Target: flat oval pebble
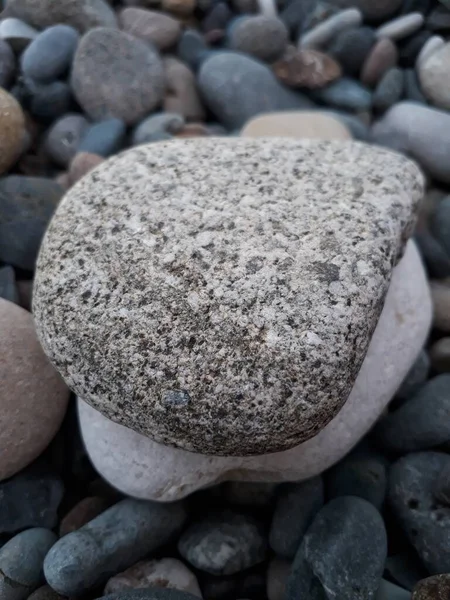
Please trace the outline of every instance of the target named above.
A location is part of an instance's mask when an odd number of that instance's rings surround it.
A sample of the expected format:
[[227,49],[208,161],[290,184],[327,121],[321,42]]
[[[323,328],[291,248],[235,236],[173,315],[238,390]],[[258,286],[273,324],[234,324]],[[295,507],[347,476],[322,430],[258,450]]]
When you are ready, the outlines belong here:
[[383,519],[375,507],[363,499],[349,496],[334,499],[323,507],[304,536],[293,563],[291,573],[287,582],[285,600],[294,600],[304,597],[346,600],[366,600],[374,597],[379,585],[383,571],[387,553],[387,538]]
[[311,478],[325,470],[342,458],[376,422],[410,370],[427,337],[431,319],[431,300],[420,257],[410,241],[404,257],[394,270],[384,307],[354,386],[347,402],[335,418],[316,436],[291,450],[254,457],[211,457],[158,444],[150,439],[110,420],[79,399],[78,406],[82,436],[91,461],[106,480],[125,493],[133,496],[161,501],[174,501],[202,488],[227,479],[236,479],[272,482],[277,481],[297,481]]
[[340,78],[342,71],[340,66],[329,54],[306,48],[297,50],[291,46],[283,57],[272,65],[272,70],[280,81],[287,86],[294,88],[308,88],[310,89],[321,88]]
[[404,71],[394,67],[386,72],[378,84],[374,93],[373,100],[373,105],[374,109],[383,112],[387,110],[401,99],[404,89]]
[[8,14],[21,19],[32,26],[41,29],[60,23],[68,24],[83,32],[97,26],[116,27],[117,22],[113,11],[106,0],[65,0],[61,1],[47,0],[8,0]]
[[21,107],[15,98],[5,90],[0,89],[0,176],[9,169],[19,156],[22,149],[25,135],[25,120]]
[[124,31],[144,41],[154,45],[161,50],[165,50],[175,45],[181,33],[181,25],[179,21],[171,16],[162,12],[146,10],[139,8],[134,8],[130,7],[123,10],[119,16],[119,24]]
[[134,564],[152,551],[170,540],[182,527],[186,516],[184,508],[180,503],[166,505],[127,499],[118,503],[85,525],[80,529],[61,538],[46,556],[44,564],[44,571],[47,582],[59,593],[66,596],[79,595],[106,582],[108,577]]
[[85,130],[83,135],[77,148],[77,152],[89,153],[104,157],[107,157],[118,152],[124,143],[126,131],[126,125],[122,120],[115,118],[111,118],[94,124],[90,126]]
[[347,77],[343,77],[327,86],[314,92],[314,98],[334,107],[352,111],[362,111],[370,109],[372,105],[372,96],[371,92],[357,81]]
[[418,70],[418,74],[422,89],[425,95],[431,103],[439,108],[450,110],[450,81],[448,75],[450,67],[450,41],[425,58],[420,64]]
[[424,22],[424,16],[419,12],[401,16],[384,24],[376,30],[376,36],[379,38],[388,38],[395,41],[406,37],[412,34],[417,30],[421,28]]
[[148,44],[126,33],[114,29],[102,28],[94,28],[83,36],[77,49],[72,67],[71,83],[74,94],[86,113],[94,120],[102,120],[112,116],[121,119],[128,124],[133,124],[146,115],[160,103],[163,97],[165,84],[162,63],[158,52]]
[[447,504],[442,503],[435,497],[435,487],[443,470],[449,468],[450,462],[450,456],[446,454],[437,452],[410,453],[399,460],[391,467],[389,478],[389,488],[388,497],[394,515],[405,532],[410,542],[416,550],[428,571],[432,574],[450,572],[450,549],[448,543],[450,532],[450,509]]
[[[393,266],[398,261],[412,227],[415,207],[422,194],[422,178],[416,166],[399,155],[356,143],[301,141],[287,139],[213,138],[160,143],[157,156],[150,145],[128,151],[99,167],[66,195],[64,203],[51,224],[41,251],[35,280],[34,311],[41,344],[68,383],[85,400],[115,420],[161,442],[204,453],[240,456],[288,449],[317,434],[342,408],[353,386],[383,306]],[[239,177],[231,176],[231,165],[238,167]],[[120,257],[123,252],[133,260],[124,262]],[[368,237],[367,219],[374,224]],[[123,199],[125,176],[127,203]]]
[[364,62],[361,72],[361,82],[365,85],[372,87],[374,87],[382,77],[386,71],[393,67],[397,64],[398,56],[398,51],[394,43],[390,39],[384,38],[378,41],[374,46]]
[[45,30],[36,37],[29,45],[21,56],[21,66],[23,74],[36,80],[47,82],[56,79],[65,73],[71,64],[79,39],[79,34],[75,28],[65,25],[56,25]]
[[178,544],[178,549],[182,557],[197,569],[216,575],[229,575],[243,571],[264,560],[267,552],[267,543],[262,525],[252,517],[227,510],[216,515],[212,515],[190,525],[180,538]]
[[262,15],[239,17],[230,27],[228,35],[228,44],[233,50],[247,54],[268,62],[274,61],[281,57],[287,46],[288,42],[288,32],[286,27],[283,22],[279,19]]
[[241,127],[251,118],[262,113],[284,110],[304,109],[312,107],[311,101],[300,93],[295,93],[279,83],[269,68],[260,62],[246,55],[233,52],[221,52],[213,55],[205,60],[202,64],[198,78],[199,87],[206,104],[224,125],[233,129]]
[[308,48],[319,49],[323,48],[337,36],[342,31],[361,25],[362,21],[362,14],[357,8],[349,8],[329,17],[325,20],[309,30],[301,36],[298,43],[300,48]]

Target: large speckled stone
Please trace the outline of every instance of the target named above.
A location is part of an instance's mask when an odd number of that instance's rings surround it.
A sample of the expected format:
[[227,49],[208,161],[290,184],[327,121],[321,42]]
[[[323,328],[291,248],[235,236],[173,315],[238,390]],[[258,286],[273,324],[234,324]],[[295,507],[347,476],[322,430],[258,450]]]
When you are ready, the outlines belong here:
[[343,407],[353,386],[383,306],[392,271],[412,230],[416,205],[422,194],[422,176],[415,165],[396,153],[358,143],[300,141],[284,138],[216,138],[168,142],[131,150],[99,166],[68,192],[49,228],[39,257],[34,292],[34,309],[38,332],[44,349],[71,388],[106,416],[159,442],[202,453],[241,456],[286,450],[316,435]]

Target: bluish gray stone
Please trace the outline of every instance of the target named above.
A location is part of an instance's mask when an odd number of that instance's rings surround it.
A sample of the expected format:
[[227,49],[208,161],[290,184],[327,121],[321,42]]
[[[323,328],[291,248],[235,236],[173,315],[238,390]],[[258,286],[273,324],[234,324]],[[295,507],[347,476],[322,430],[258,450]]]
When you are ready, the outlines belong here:
[[372,95],[368,88],[365,87],[355,80],[349,78],[343,77],[330,85],[319,90],[314,91],[313,98],[328,105],[351,111],[361,111],[370,109],[372,105]]
[[333,56],[341,65],[346,73],[351,76],[358,76],[365,61],[375,43],[375,34],[373,29],[369,27],[360,27],[356,28],[345,29],[339,33],[327,49],[327,53]]
[[177,49],[177,53],[180,59],[188,65],[195,71],[199,68],[200,64],[210,55],[210,50],[202,35],[194,29],[187,29],[182,34],[178,43]]
[[180,114],[164,112],[151,115],[138,124],[132,132],[132,144],[137,145],[169,139],[183,128],[185,124],[185,119]]
[[35,463],[11,478],[0,483],[0,499],[1,503],[0,518],[0,533],[13,533],[29,527],[42,527],[50,529],[57,525],[57,510],[64,494],[64,487],[60,479],[48,470],[45,465]]
[[327,497],[330,499],[342,496],[354,496],[362,498],[374,505],[379,511],[384,503],[387,486],[386,460],[381,455],[374,452],[361,451],[357,449],[342,460],[325,474]]
[[403,399],[408,399],[418,392],[421,387],[426,383],[430,369],[430,360],[426,351],[422,350],[415,361],[396,394],[396,397]]
[[9,266],[5,266],[0,268],[0,297],[14,303],[18,304],[18,296],[15,279],[15,273],[13,268]]
[[327,111],[331,115],[342,121],[347,127],[350,131],[353,137],[357,140],[364,141],[368,141],[370,137],[370,132],[368,126],[360,119],[357,116],[339,111]]
[[317,0],[288,0],[284,5],[280,13],[280,17],[288,29],[291,35],[291,39],[297,39],[299,34],[302,30],[310,15],[313,13],[317,3]]
[[271,525],[269,537],[270,546],[277,555],[290,559],[295,556],[304,534],[311,523],[316,514],[324,504],[324,489],[322,477],[319,476],[304,482],[283,484],[280,487]]
[[199,86],[208,107],[222,123],[230,129],[242,127],[248,120],[261,113],[275,111],[309,108],[313,105],[306,97],[299,93],[294,93],[281,85],[267,66],[260,62],[245,55],[232,52],[219,52],[208,58],[202,65],[199,74]]
[[430,574],[445,573],[450,572],[450,546],[448,542],[450,535],[450,508],[437,500],[435,496],[435,487],[441,473],[450,466],[450,455],[438,452],[422,452],[408,454],[397,461],[390,469],[388,499],[396,519],[407,535],[409,542],[413,545]]
[[62,81],[57,81],[47,84],[36,83],[29,78],[26,81],[26,90],[28,97],[28,106],[31,113],[36,118],[45,122],[51,122],[70,111],[73,105],[73,96],[69,85]]
[[282,20],[275,17],[271,17],[260,14],[261,15],[250,15],[237,18],[230,26],[228,32],[228,46],[235,51],[244,53],[266,62],[273,62],[279,59],[284,54],[289,40],[288,31]]
[[6,543],[0,550],[0,596],[2,600],[24,600],[44,581],[42,567],[45,556],[58,538],[52,531],[42,528],[35,528],[21,532]]
[[56,182],[50,179],[14,175],[0,178],[0,260],[8,264],[27,270],[33,270],[40,245],[43,235],[53,213],[63,193],[61,186]]
[[118,152],[122,147],[124,142],[126,131],[126,124],[121,120],[116,118],[112,118],[92,125],[86,130],[77,149],[77,152],[86,152],[98,155],[104,157],[108,157]]
[[404,88],[404,71],[396,67],[390,69],[386,72],[378,83],[373,96],[373,105],[374,109],[380,112],[384,112],[401,99]]
[[62,117],[53,124],[49,129],[44,143],[44,147],[47,153],[56,164],[64,168],[68,167],[78,148],[81,140],[89,124],[83,115],[79,114],[70,114]]
[[405,77],[404,86],[404,93],[405,99],[423,104],[427,104],[428,102],[421,90],[420,85],[417,74],[415,69],[406,69],[404,72]]
[[126,499],[115,505],[76,531],[65,536],[56,543],[46,557],[44,564],[45,577],[52,588],[62,595],[77,596],[104,583],[109,577],[129,567],[172,538],[183,526],[186,516],[185,510],[182,503],[161,504],[130,499]]
[[440,201],[431,219],[431,229],[433,234],[445,250],[450,254],[450,196],[448,196]]
[[30,77],[38,81],[45,82],[49,82],[53,81],[65,73],[70,67],[79,39],[79,34],[75,28],[63,24],[50,27],[46,29],[37,36],[26,49],[21,57],[21,67],[25,76]]
[[404,67],[414,68],[416,63],[417,58],[426,42],[429,40],[432,34],[426,30],[422,30],[407,38],[400,44],[399,53],[399,57],[400,65]]
[[231,575],[249,568],[265,560],[267,549],[267,541],[261,523],[252,517],[226,510],[220,513],[207,516],[203,519],[190,525],[181,537],[178,543],[178,549],[182,557],[197,569],[216,575]]
[[381,580],[387,553],[387,538],[383,519],[375,507],[364,499],[348,496],[334,499],[319,511],[305,535],[294,560],[286,588],[285,600],[368,600],[374,597]]
[[382,448],[387,450],[401,453],[417,451],[435,447],[441,444],[450,442],[450,421],[449,417],[450,411],[450,374],[442,374],[430,380],[409,400],[395,411],[387,415],[374,429],[374,437]]
[[403,588],[411,591],[418,582],[429,575],[421,562],[415,550],[410,546],[404,550],[388,557],[386,561],[385,570],[389,577]]

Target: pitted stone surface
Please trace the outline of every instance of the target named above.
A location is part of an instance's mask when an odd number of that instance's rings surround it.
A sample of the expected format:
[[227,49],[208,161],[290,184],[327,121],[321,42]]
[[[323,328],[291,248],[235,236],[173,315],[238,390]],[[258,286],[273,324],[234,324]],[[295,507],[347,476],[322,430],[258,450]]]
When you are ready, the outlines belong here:
[[248,455],[279,451],[293,447],[317,434],[342,408],[355,381],[383,305],[393,266],[398,261],[413,225],[415,208],[422,194],[422,177],[414,164],[393,152],[352,142],[319,142],[311,140],[221,138],[173,141],[131,150],[102,164],[71,189],[57,210],[41,249],[35,282],[34,309],[38,332],[45,351],[73,390],[108,417],[159,442],[207,454]]

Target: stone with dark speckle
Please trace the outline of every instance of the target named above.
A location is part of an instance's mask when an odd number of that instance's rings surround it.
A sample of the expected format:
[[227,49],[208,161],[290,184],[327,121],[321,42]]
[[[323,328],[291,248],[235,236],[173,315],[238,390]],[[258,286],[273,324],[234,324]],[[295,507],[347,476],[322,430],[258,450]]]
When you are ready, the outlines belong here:
[[444,573],[445,574],[440,574],[429,577],[417,583],[412,594],[411,600],[448,600],[450,597],[450,574]]

